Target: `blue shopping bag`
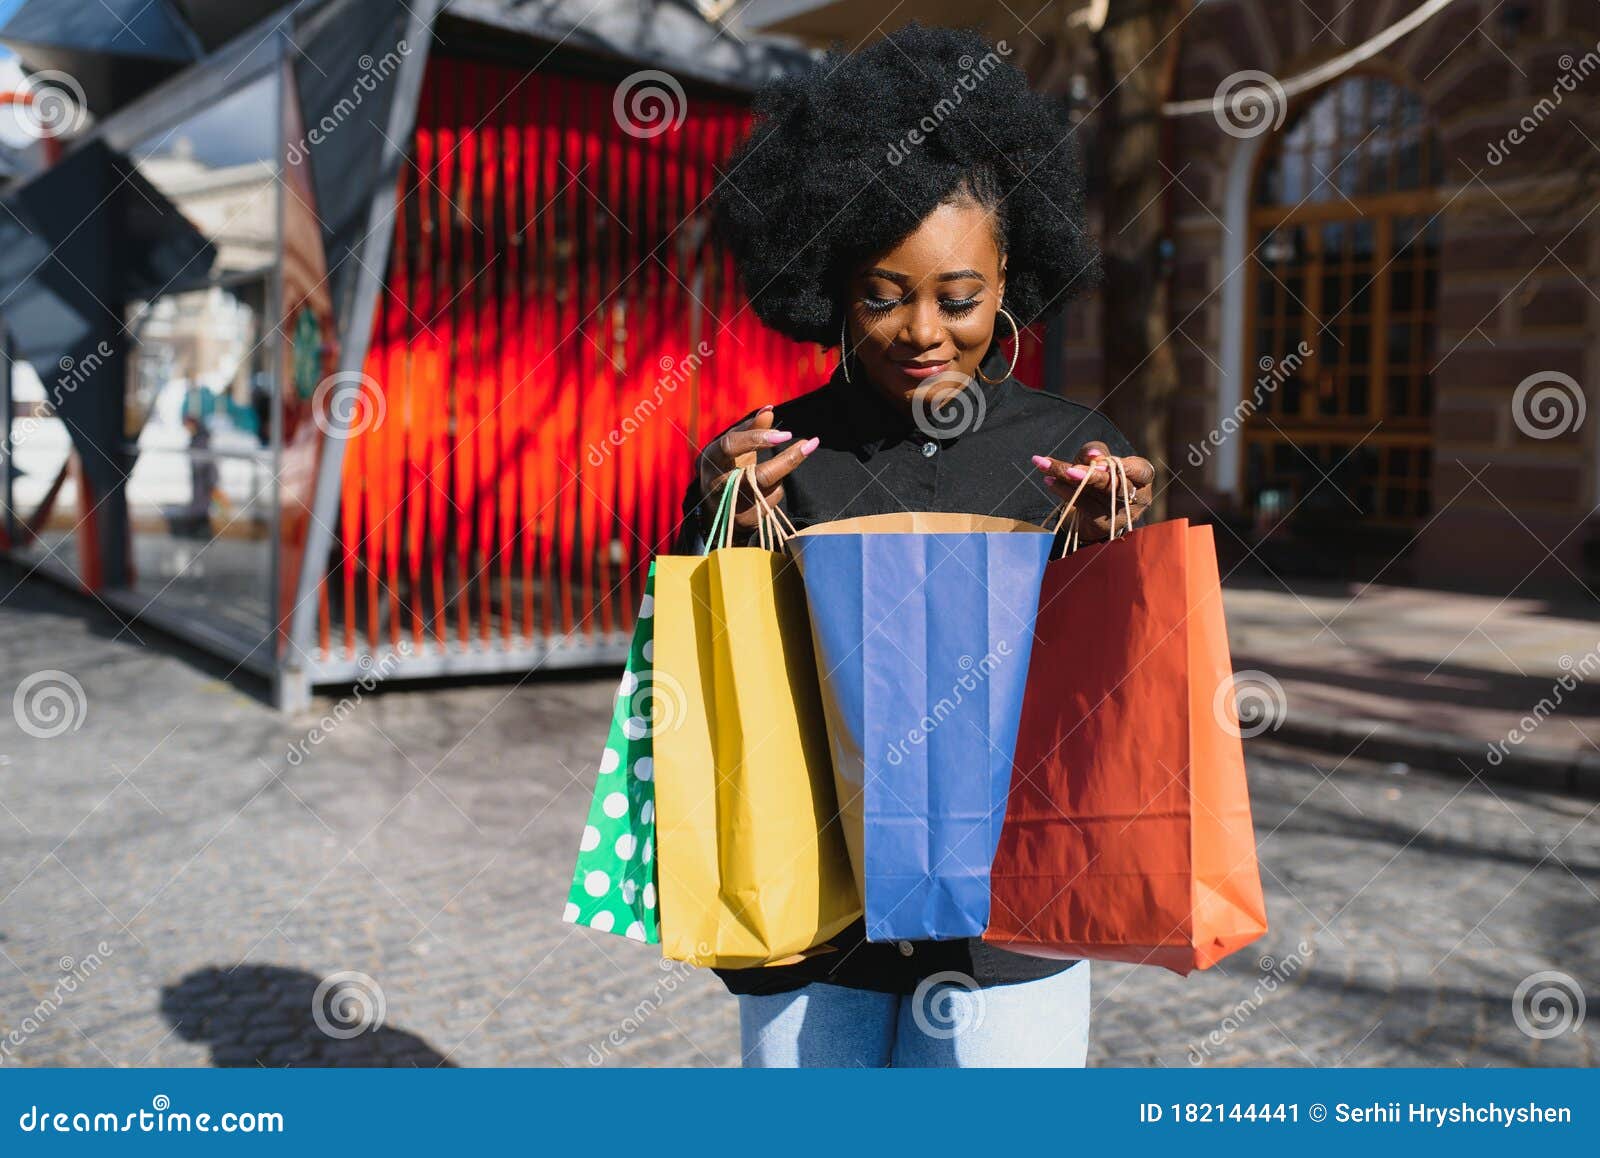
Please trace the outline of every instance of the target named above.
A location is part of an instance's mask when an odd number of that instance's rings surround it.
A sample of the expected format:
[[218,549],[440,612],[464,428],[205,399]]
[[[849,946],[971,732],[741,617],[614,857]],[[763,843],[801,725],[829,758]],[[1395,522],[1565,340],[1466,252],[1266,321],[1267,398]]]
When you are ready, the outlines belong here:
[[863,896],[868,940],[947,939],[979,936],[989,923],[989,872],[1003,822],[1041,582],[1053,538],[1043,528],[1007,519],[955,514],[904,513],[842,520],[806,528],[790,542],[803,574],[838,794],[851,858]]

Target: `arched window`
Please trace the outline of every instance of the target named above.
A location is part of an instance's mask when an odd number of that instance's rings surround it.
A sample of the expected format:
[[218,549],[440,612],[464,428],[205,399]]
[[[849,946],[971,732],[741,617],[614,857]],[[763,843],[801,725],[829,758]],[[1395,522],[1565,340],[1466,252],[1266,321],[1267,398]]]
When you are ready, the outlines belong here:
[[1310,98],[1262,151],[1252,188],[1249,304],[1246,341],[1254,380],[1245,386],[1246,495],[1267,527],[1290,513],[1320,522],[1405,527],[1425,518],[1430,507],[1432,381],[1440,227],[1437,218],[1441,156],[1418,94],[1384,76],[1358,74],[1339,81]]

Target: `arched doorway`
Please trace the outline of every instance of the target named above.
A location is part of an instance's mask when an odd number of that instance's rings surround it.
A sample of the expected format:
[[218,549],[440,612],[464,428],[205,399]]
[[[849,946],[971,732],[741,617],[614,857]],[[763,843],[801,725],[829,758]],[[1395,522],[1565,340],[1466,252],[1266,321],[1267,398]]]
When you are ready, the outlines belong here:
[[1253,383],[1243,393],[1253,412],[1245,425],[1244,494],[1263,529],[1280,524],[1355,532],[1405,532],[1427,518],[1431,502],[1433,381],[1440,232],[1437,217],[1441,156],[1419,94],[1386,76],[1357,73],[1312,96],[1262,150],[1251,187],[1249,267],[1245,344]]

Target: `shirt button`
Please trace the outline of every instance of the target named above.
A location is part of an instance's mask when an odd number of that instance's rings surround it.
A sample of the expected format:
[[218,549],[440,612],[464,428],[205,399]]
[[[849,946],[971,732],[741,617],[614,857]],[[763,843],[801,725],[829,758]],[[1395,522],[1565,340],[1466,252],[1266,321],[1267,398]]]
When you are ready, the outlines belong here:
[[896,943],[900,953],[904,956],[909,957],[913,955],[914,951],[914,947],[910,941],[905,940],[901,940]]
[[924,443],[921,448],[921,452],[924,457],[931,457],[937,453],[938,447],[937,443],[931,440]]

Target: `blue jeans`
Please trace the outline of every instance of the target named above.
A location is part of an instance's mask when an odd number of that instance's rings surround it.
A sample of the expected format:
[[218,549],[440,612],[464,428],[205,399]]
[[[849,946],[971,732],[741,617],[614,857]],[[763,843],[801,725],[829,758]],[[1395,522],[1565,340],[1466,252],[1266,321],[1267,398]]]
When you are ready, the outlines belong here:
[[935,975],[909,996],[814,983],[784,994],[738,996],[744,1066],[756,1068],[831,1067],[1083,1067],[1086,1061],[1090,1015],[1089,961],[1082,961],[1057,975],[1018,984],[976,988],[961,974]]

